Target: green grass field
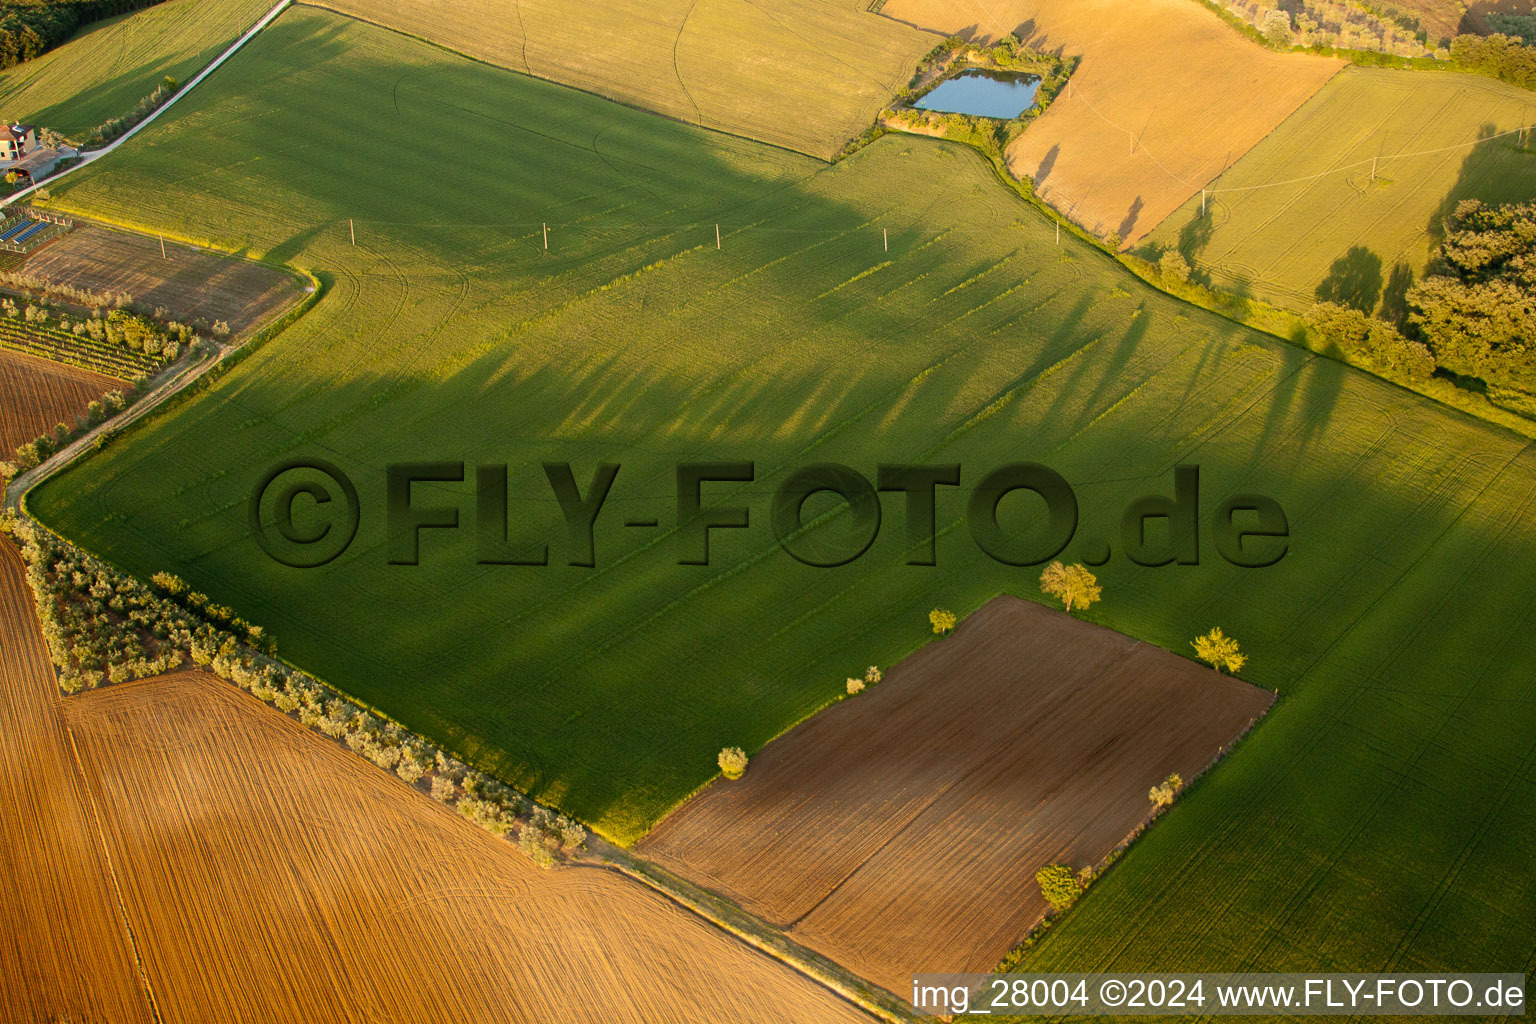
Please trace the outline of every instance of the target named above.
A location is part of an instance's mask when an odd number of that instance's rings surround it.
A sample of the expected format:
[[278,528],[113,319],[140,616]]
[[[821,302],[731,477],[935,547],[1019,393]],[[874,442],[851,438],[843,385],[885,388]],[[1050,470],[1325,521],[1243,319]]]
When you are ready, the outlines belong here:
[[878,112],[910,79],[917,63],[942,37],[868,12],[868,0],[519,0],[510,6],[497,0],[435,0],[425,3],[396,0],[326,0],[322,5],[435,42],[475,58],[590,91],[680,120],[828,158],[869,127]]
[[274,5],[268,0],[172,0],[140,11],[88,25],[64,45],[40,57],[0,73],[0,115],[50,128],[68,136],[78,136],[109,119],[127,113],[168,75],[186,81]]
[[[842,691],[844,677],[924,643],[931,607],[968,612],[1002,590],[1035,597],[1038,570],[1007,568],[980,555],[961,524],[965,493],[941,492],[938,567],[908,567],[902,504],[888,499],[880,537],[861,559],[839,569],[808,569],[778,550],[766,525],[769,496],[789,470],[817,462],[961,462],[966,485],[1013,459],[1046,462],[1077,487],[1083,541],[1117,537],[1120,512],[1138,495],[1169,492],[1175,463],[1199,464],[1206,511],[1235,491],[1271,494],[1291,516],[1291,554],[1270,570],[1240,570],[1217,560],[1207,531],[1201,566],[1138,568],[1119,555],[1103,569],[1098,621],[1183,652],[1194,635],[1220,624],[1252,655],[1247,678],[1282,691],[1280,704],[1239,753],[1196,787],[1038,950],[1032,964],[1264,969],[1446,965],[1521,971],[1536,949],[1529,831],[1536,822],[1534,646],[1536,458],[1524,440],[1146,289],[1102,253],[1064,237],[1000,185],[970,149],[892,136],[831,167],[472,63],[373,28],[312,11],[292,11],[138,141],[62,186],[62,206],[287,259],[329,282],[315,309],[217,383],[35,493],[30,506],[47,522],[140,575],[167,568],[274,632],[286,656],[620,840],[631,840],[712,775],[720,746],[756,748]],[[418,500],[462,505],[466,529],[427,533],[420,567],[386,565],[381,476],[390,461],[444,459],[511,464],[515,534],[549,540],[549,568],[475,565],[468,485],[419,486]],[[320,570],[282,569],[259,552],[246,521],[248,495],[272,464],[315,455],[342,466],[362,491],[363,527],[348,553]],[[755,459],[757,483],[714,486],[712,498],[751,505],[753,528],[715,534],[710,567],[677,565],[672,472],[680,459]],[[597,527],[597,569],[565,567],[565,533],[538,466],[571,459],[584,489],[597,461],[623,464]],[[400,147],[398,127],[430,123],[437,147]],[[1009,498],[1004,517],[1016,528],[1031,509]],[[654,515],[660,530],[621,525]]]
[[[1410,284],[1421,275],[1441,232],[1442,218],[1464,197],[1494,202],[1525,201],[1536,191],[1536,139],[1512,135],[1477,144],[1479,139],[1536,124],[1536,97],[1526,90],[1477,76],[1350,67],[1346,69],[1213,183],[1208,216],[1201,217],[1198,195],[1147,236],[1151,246],[1180,248],[1216,285],[1301,311],[1323,296],[1395,315]],[[1372,157],[1377,158],[1376,181],[1371,180]]]

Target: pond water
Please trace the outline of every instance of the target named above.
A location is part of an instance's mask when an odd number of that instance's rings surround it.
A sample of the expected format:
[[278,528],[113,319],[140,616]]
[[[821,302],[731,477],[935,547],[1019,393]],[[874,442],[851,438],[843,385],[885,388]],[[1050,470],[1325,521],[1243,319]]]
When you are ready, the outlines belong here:
[[1041,78],[1030,74],[969,70],[945,81],[921,98],[914,106],[922,109],[1004,119],[1013,119],[1034,105]]

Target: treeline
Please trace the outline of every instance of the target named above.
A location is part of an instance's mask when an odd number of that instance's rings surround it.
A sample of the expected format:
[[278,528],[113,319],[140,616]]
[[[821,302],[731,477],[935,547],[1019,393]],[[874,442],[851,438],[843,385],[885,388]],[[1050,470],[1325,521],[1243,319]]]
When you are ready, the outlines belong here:
[[1536,47],[1526,45],[1519,37],[1494,34],[1489,36],[1459,35],[1452,41],[1450,49],[1451,60],[1458,66],[1528,88],[1536,85]]
[[10,480],[40,464],[88,430],[125,409],[142,395],[145,382],[140,378],[128,396],[119,391],[108,391],[101,399],[90,402],[85,413],[80,416],[73,428],[61,421],[56,426],[53,432],[40,435],[35,439],[18,446],[10,460],[0,462],[0,480]]
[[[1487,17],[1491,27],[1509,29],[1488,35],[1462,34],[1441,42],[1433,50],[1422,29],[1405,38],[1403,10],[1388,4],[1357,4],[1358,11],[1372,14],[1376,37],[1369,31],[1352,31],[1345,26],[1318,21],[1306,12],[1317,13],[1318,3],[1307,3],[1296,13],[1252,0],[1198,0],[1257,44],[1282,52],[1301,51],[1348,60],[1357,65],[1425,69],[1453,69],[1488,75],[1526,88],[1536,88],[1536,47],[1526,43],[1536,41],[1536,16]],[[1382,23],[1382,19],[1397,23],[1396,29]],[[1320,6],[1337,9],[1341,5],[1332,3]]]
[[1407,293],[1411,324],[1442,367],[1458,375],[1476,377],[1495,389],[1506,389],[1536,397],[1536,203],[1487,206],[1476,200],[1463,200],[1457,206],[1447,225],[1449,232],[1436,253],[1424,278]]
[[1530,417],[1536,416],[1536,203],[1487,206],[1476,200],[1463,200],[1447,222],[1448,234],[1433,256],[1425,277],[1406,292],[1405,315],[1396,322],[1330,301],[1314,305],[1307,318],[1313,335],[1351,362],[1414,388],[1436,374],[1485,391],[1496,404]]
[[81,26],[90,22],[152,6],[162,0],[9,0],[0,4],[0,71],[34,58],[67,41]]
[[312,677],[276,662],[272,638],[168,573],[156,573],[146,586],[10,511],[0,515],[0,531],[9,533],[19,544],[50,653],[65,692],[164,673],[189,662],[207,669],[307,726],[341,742],[357,754],[453,809],[467,820],[518,845],[537,864],[548,867],[578,851],[588,839],[580,823],[538,805],[523,794],[463,762],[392,721],[366,709]]

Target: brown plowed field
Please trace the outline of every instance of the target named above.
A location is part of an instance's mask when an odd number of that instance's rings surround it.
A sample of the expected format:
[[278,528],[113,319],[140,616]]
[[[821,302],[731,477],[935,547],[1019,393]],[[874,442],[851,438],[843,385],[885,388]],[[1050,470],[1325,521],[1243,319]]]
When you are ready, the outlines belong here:
[[1082,225],[1098,233],[1118,232],[1129,245],[1143,236],[1275,128],[1344,65],[1336,59],[1273,52],[1247,40],[1194,0],[888,0],[881,13],[928,29],[991,38],[1014,31],[1040,48],[1083,57],[1067,92],[1010,146],[1007,156],[1013,173],[1036,180],[1038,195]]
[[856,1021],[866,1018],[816,985],[716,930],[629,879],[594,867],[542,872],[517,851],[338,746],[210,676],[185,672],[90,693],[63,705],[96,799],[162,1017],[166,1022],[249,1021],[657,1022]]
[[987,970],[1043,917],[1046,907],[1032,878],[1039,867],[1058,860],[1078,868],[1097,863],[1144,820],[1149,810],[1148,789],[1175,770],[1191,779],[1272,702],[1271,694],[1105,628],[1005,595],[968,618],[953,637],[930,644],[891,670],[882,684],[798,726],[755,756],[744,780],[716,783],[670,816],[639,845],[640,852],[751,909],[805,944],[895,992],[905,991],[915,971]]
[[0,541],[0,1008],[5,1024],[53,1024],[58,1021],[152,1024],[151,992],[163,1024],[479,1021],[854,1022],[868,1019],[819,987],[623,877],[594,868],[542,872],[514,849],[346,751],[212,677],[187,672],[60,701],[19,558],[7,541]]
[[7,540],[0,538],[0,826],[0,1018],[10,1024],[42,1024],[59,1020],[149,1024],[152,1019],[131,955],[86,794],[72,759],[69,740],[56,709],[58,692],[18,555]]
[[92,400],[98,399],[108,391],[125,388],[123,382],[97,373],[21,353],[0,349],[0,460],[7,459],[18,445],[33,440],[62,421],[72,425]]
[[303,287],[297,278],[259,263],[167,241],[162,259],[159,238],[90,224],[82,224],[28,257],[20,272],[52,282],[101,292],[128,293],[142,304],[167,308],[171,317],[190,323],[198,318],[227,321],[236,337],[248,332],[297,299]]

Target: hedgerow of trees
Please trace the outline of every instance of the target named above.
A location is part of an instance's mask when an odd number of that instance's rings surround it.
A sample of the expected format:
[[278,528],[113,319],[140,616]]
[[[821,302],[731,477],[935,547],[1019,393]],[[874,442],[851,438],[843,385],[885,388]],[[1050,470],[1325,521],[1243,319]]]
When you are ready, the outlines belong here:
[[142,98],[136,106],[127,113],[107,120],[90,131],[82,142],[82,147],[88,149],[98,148],[120,137],[164,104],[179,88],[178,82],[170,76],[166,76],[153,92]]
[[18,541],[44,633],[62,690],[68,692],[162,673],[190,661],[204,667],[306,725],[346,744],[353,751],[456,810],[465,819],[499,836],[511,839],[540,866],[551,866],[585,844],[588,833],[579,823],[533,803],[527,796],[467,765],[395,723],[364,708],[316,680],[275,661],[272,637],[194,590],[173,574],[157,572],[146,586],[7,510],[0,518],[0,529]]
[[9,0],[0,4],[0,71],[34,58],[68,40],[81,26],[90,22],[152,6],[162,0]]
[[10,460],[0,461],[0,479],[9,480],[41,463],[92,427],[110,418],[127,407],[142,394],[145,381],[141,379],[127,397],[120,391],[109,391],[99,400],[91,401],[72,429],[62,422],[57,424],[53,432],[40,435],[32,441],[19,445]]

